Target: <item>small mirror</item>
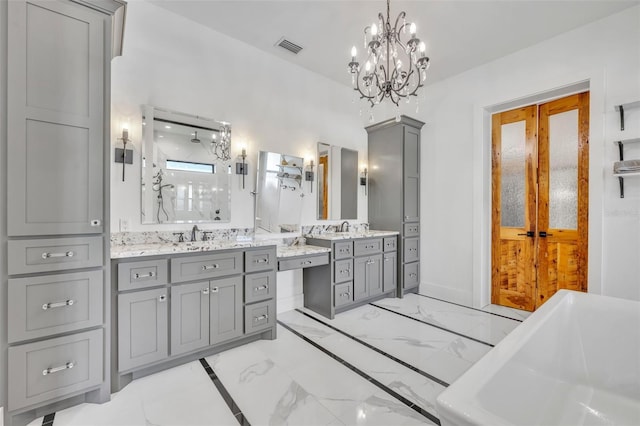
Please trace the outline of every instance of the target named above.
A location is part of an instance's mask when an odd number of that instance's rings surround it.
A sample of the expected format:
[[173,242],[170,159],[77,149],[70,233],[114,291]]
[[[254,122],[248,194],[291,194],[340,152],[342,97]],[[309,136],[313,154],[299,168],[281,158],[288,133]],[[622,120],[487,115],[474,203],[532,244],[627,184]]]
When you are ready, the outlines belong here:
[[318,208],[317,215],[317,220],[338,220],[357,219],[358,179],[358,151],[322,143],[318,143],[317,192],[318,200],[317,204]]
[[259,155],[257,169],[256,206],[255,229],[257,233],[278,233],[299,232],[302,208],[302,199],[304,195],[302,190],[303,174],[303,158],[279,153],[261,151]]
[[231,167],[230,163],[231,129],[229,124],[194,116],[162,110],[148,106],[143,106],[142,181],[141,219],[143,224],[175,223],[230,222],[230,199]]

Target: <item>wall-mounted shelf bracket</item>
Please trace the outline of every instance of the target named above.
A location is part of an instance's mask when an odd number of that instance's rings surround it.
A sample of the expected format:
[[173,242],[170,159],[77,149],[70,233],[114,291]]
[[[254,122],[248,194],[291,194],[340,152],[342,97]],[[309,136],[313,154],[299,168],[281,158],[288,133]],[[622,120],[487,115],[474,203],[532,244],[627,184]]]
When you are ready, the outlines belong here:
[[640,101],[635,101],[637,102],[633,102],[624,104],[616,105],[615,108],[617,112],[618,110],[620,117],[620,130],[623,131],[625,130],[624,121],[625,110],[636,108],[640,108]]

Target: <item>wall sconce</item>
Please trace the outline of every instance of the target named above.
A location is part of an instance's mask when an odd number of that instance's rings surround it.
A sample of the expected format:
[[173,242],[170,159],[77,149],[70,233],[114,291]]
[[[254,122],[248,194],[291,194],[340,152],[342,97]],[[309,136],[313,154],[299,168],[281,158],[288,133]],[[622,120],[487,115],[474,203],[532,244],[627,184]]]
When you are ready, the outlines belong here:
[[122,181],[125,182],[125,164],[133,164],[133,150],[129,149],[126,149],[126,144],[130,142],[128,130],[126,127],[123,127],[122,132],[122,137],[117,139],[122,141],[123,145],[123,148],[115,148],[115,163],[123,163],[122,174]]
[[242,175],[242,189],[245,189],[245,177],[248,173],[248,164],[246,163],[246,159],[247,155],[246,152],[246,148],[243,147],[241,153],[240,157],[242,158],[242,162],[240,163],[236,163],[236,174],[238,174]]
[[366,167],[365,166],[360,176],[360,185],[363,186],[364,186],[364,190],[365,196],[367,195],[368,177],[368,171]]
[[313,158],[310,162],[308,168],[309,166],[310,171],[306,171],[305,174],[305,181],[311,182],[310,183],[310,190],[311,194],[313,191],[314,171],[313,172],[314,167],[314,161]]

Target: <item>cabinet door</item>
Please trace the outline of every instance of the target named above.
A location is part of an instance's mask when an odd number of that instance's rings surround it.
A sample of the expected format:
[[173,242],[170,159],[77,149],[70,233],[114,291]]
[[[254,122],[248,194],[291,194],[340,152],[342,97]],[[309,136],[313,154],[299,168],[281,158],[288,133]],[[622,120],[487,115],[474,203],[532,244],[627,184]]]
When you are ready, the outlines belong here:
[[210,282],[210,342],[212,345],[243,335],[243,281],[242,277],[233,277],[231,278],[215,280]]
[[9,1],[8,60],[8,136],[7,195],[11,201],[8,205],[8,235],[47,235],[101,233],[103,229],[104,61],[105,51],[103,18],[100,14],[71,2],[53,1],[34,2],[26,1]]
[[118,335],[119,371],[124,372],[162,359],[168,356],[168,311],[167,288],[148,290],[118,295]]
[[364,299],[369,296],[369,290],[367,280],[367,263],[370,259],[367,257],[363,257],[354,259],[353,289],[353,300],[356,301]]
[[390,291],[397,288],[397,255],[396,251],[391,253],[385,253],[383,263],[383,292]]
[[204,281],[190,284],[173,286],[171,289],[171,355],[175,355],[192,351],[209,345],[209,281]]
[[369,296],[372,296],[380,294],[383,292],[383,282],[382,259],[382,254],[377,254],[379,255],[372,256],[367,264],[366,277],[367,283],[369,290]]
[[405,126],[404,131],[403,171],[404,191],[404,222],[415,222],[419,221],[419,190],[420,152],[419,147],[420,135],[419,130],[411,127]]

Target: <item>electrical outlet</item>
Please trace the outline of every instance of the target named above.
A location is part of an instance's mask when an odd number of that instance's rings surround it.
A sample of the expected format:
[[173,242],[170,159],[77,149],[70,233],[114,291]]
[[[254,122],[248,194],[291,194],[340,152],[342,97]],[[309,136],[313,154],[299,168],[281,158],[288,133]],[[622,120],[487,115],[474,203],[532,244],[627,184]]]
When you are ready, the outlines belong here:
[[120,231],[121,232],[127,232],[129,229],[129,223],[128,219],[120,219],[119,223]]

